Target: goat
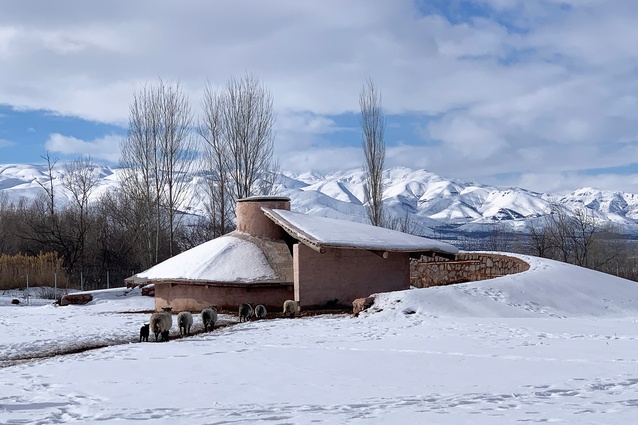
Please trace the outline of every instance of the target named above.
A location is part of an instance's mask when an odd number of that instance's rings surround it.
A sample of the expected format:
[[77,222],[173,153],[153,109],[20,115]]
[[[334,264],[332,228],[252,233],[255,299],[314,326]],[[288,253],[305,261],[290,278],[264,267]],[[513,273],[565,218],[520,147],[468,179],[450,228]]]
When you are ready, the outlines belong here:
[[140,329],[139,343],[143,341],[148,342],[149,335],[150,331],[150,325],[149,323],[145,323]]

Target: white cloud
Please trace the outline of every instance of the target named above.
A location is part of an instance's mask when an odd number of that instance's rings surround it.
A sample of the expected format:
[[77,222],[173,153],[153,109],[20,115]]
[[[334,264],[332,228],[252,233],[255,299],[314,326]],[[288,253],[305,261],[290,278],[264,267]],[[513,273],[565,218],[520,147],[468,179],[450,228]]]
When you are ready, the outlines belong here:
[[485,159],[493,156],[503,150],[508,148],[507,142],[498,134],[498,129],[490,123],[485,124],[465,116],[446,116],[444,120],[432,123],[429,127],[431,137],[436,140],[440,140],[449,145],[455,151],[456,155],[473,159]]
[[9,147],[9,146],[13,146],[16,144],[13,142],[8,140],[2,139],[0,139],[0,148]]
[[562,172],[558,173],[527,173],[510,181],[511,186],[525,187],[539,192],[552,193],[568,193],[574,190],[574,188],[589,187],[595,187],[603,190],[620,191],[635,193],[638,182],[638,173],[626,174],[618,174],[604,173],[595,175],[577,172]]
[[[277,149],[283,168],[307,166],[345,168],[363,161],[356,148],[340,148],[336,140],[345,134],[330,115],[358,111],[358,94],[365,79],[371,76],[382,92],[386,113],[410,113],[423,116],[424,140],[405,140],[402,146],[388,139],[388,164],[411,166],[420,165],[447,176],[478,181],[512,176],[510,180],[535,185],[578,184],[578,180],[568,177],[595,168],[626,167],[636,160],[638,85],[634,72],[638,65],[638,2],[631,0],[475,0],[492,11],[456,24],[439,15],[420,16],[411,0],[384,2],[357,0],[343,2],[335,0],[300,2],[287,0],[231,2],[192,1],[187,8],[177,3],[142,0],[131,3],[105,1],[97,4],[42,3],[36,15],[25,1],[6,4],[0,17],[0,59],[10,65],[0,68],[0,99],[14,107],[41,108],[98,121],[126,125],[129,103],[140,83],[180,79],[196,110],[205,81],[222,86],[230,77],[253,71],[273,92],[278,116]],[[99,146],[101,141],[86,142],[58,135],[69,146]]]
[[286,131],[313,134],[321,134],[332,133],[343,130],[337,126],[334,120],[327,117],[314,114],[307,112],[291,112],[278,116],[275,126],[277,131]]
[[46,149],[50,151],[66,155],[89,156],[96,160],[103,160],[116,163],[119,159],[120,151],[119,144],[123,137],[110,135],[91,141],[86,141],[71,137],[55,133],[50,135],[45,144]]
[[310,171],[329,171],[335,169],[333,165],[336,161],[342,164],[342,169],[350,169],[362,167],[363,163],[361,149],[352,147],[344,147],[328,146],[324,148],[312,148],[301,150],[290,151],[280,157],[280,165],[282,170],[295,172]]

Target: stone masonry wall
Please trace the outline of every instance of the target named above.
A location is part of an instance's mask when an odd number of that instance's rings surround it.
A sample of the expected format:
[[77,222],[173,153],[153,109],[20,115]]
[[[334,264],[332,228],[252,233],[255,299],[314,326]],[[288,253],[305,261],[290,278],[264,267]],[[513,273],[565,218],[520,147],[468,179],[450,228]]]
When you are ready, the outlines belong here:
[[410,267],[410,282],[412,286],[420,288],[483,280],[511,274],[519,273],[529,269],[529,264],[520,259],[504,255],[480,253],[459,253],[454,261],[439,257],[422,257],[417,260],[411,260]]

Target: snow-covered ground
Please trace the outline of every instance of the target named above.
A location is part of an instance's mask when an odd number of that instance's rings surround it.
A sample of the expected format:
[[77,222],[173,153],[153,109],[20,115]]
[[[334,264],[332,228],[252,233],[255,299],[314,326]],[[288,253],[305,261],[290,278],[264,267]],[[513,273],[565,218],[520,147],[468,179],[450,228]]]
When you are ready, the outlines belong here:
[[[55,307],[47,302],[11,305],[9,296],[0,299],[0,424],[112,423],[195,424],[329,424],[356,423],[503,424],[549,422],[580,424],[634,424],[638,410],[638,283],[555,262],[524,257],[533,265],[528,272],[487,281],[379,295],[372,309],[355,318],[348,315],[330,315],[243,323],[164,343],[137,343],[139,327],[148,320],[153,299],[121,289],[99,292],[88,306]],[[110,344],[114,345],[63,355],[55,353]],[[179,334],[174,323],[172,335]],[[195,328],[202,327],[198,316]]]

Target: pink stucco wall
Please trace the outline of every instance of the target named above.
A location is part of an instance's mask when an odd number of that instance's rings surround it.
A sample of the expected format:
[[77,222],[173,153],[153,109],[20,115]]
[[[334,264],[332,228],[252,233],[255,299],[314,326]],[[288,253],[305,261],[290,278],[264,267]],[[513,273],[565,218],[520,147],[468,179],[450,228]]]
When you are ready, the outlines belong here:
[[290,210],[290,199],[282,197],[257,197],[237,200],[236,206],[237,230],[251,235],[257,237],[272,239],[283,239],[285,235],[285,231],[264,214],[261,208],[266,207],[276,209]]
[[172,307],[174,312],[186,310],[196,312],[212,305],[217,305],[218,308],[232,311],[236,309],[243,303],[264,304],[269,311],[281,311],[284,301],[293,298],[293,287],[292,283],[284,284],[258,285],[252,284],[239,285],[212,284],[181,284],[176,283],[155,283],[155,309],[160,312],[163,307]]
[[408,289],[410,281],[409,255],[405,253],[390,252],[387,259],[365,250],[327,248],[326,252],[322,254],[302,244],[295,244],[293,248],[294,290],[295,299],[300,301],[302,309],[325,306],[327,302],[337,299],[339,304],[346,305],[351,304],[355,299],[368,296],[374,293]]

